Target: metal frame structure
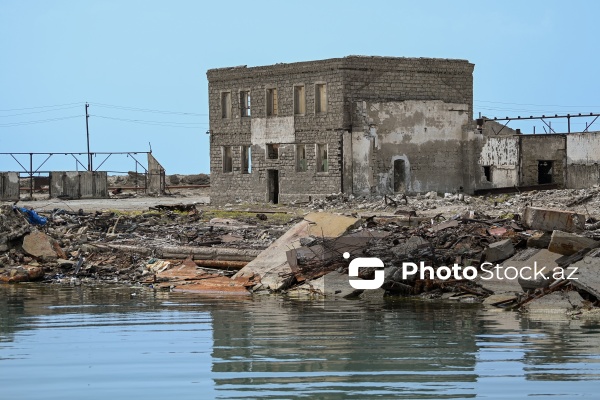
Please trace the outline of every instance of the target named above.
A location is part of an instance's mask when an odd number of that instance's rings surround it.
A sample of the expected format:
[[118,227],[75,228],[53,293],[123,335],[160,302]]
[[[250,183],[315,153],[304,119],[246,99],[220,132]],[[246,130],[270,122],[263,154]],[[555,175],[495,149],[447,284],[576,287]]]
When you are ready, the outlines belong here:
[[[134,157],[139,154],[146,155],[153,153],[150,151],[138,151],[136,152],[92,152],[88,153],[78,152],[79,153],[67,152],[46,153],[40,152],[18,152],[0,153],[0,156],[11,156],[22,169],[22,171],[13,171],[19,173],[19,176],[24,173],[30,180],[30,184],[29,191],[31,196],[34,190],[34,174],[46,174],[52,172],[40,169],[54,156],[72,156],[76,161],[76,165],[80,165],[84,171],[97,172],[112,155],[125,155],[132,158],[135,163],[135,173],[138,174],[138,166],[142,168],[145,176],[143,189],[148,188],[148,169]],[[91,158],[97,155],[106,156],[96,169],[92,169]],[[29,169],[20,161],[16,158],[20,155],[25,155],[29,156]],[[42,163],[34,169],[34,156],[47,156]],[[77,156],[85,156],[87,157],[88,166],[86,167]],[[110,172],[124,172],[122,171],[107,171]]]
[[500,118],[479,118],[477,121],[478,128],[481,132],[483,125],[486,121],[506,121],[503,127],[497,132],[494,134],[499,134],[511,121],[520,120],[541,120],[549,129],[549,133],[557,133],[545,119],[567,119],[567,127],[568,125],[567,133],[571,133],[571,118],[590,117],[594,117],[591,123],[587,124],[585,129],[580,133],[588,132],[590,128],[598,118],[600,114],[596,113],[583,114],[582,112],[577,114],[556,115],[549,115],[522,117],[521,116]]

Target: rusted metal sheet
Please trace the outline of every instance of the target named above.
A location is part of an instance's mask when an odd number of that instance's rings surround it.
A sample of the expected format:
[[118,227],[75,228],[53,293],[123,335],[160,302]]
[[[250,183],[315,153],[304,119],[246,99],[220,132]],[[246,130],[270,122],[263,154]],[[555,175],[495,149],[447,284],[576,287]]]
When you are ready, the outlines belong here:
[[7,201],[15,201],[19,200],[20,196],[20,189],[19,174],[16,172],[2,172],[0,175],[0,200]]

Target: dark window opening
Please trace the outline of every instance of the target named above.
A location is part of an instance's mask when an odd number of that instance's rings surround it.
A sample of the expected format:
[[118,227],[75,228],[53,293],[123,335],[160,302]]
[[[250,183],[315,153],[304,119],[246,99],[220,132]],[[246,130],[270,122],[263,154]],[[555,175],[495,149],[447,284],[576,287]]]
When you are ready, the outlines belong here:
[[271,89],[267,89],[266,96],[266,104],[266,112],[267,116],[276,116],[278,113],[278,100],[277,91],[276,87]]
[[303,172],[307,171],[306,149],[305,145],[296,145],[296,171],[299,172]]
[[241,116],[244,117],[250,117],[251,115],[251,101],[250,92],[248,91],[244,91],[240,92],[240,100]]
[[249,146],[242,146],[241,148],[242,164],[242,173],[246,174],[251,173],[252,164],[251,157],[251,147]]
[[491,166],[483,166],[484,174],[487,182],[492,182],[491,173]]
[[553,161],[549,160],[538,160],[538,184],[548,184],[553,183]]
[[232,157],[232,150],[231,146],[223,146],[222,150],[223,172],[226,173],[232,172],[233,168]]
[[316,150],[317,166],[317,172],[328,172],[328,148],[327,144],[317,144]]
[[279,157],[279,144],[267,144],[267,158],[270,159],[278,159]]

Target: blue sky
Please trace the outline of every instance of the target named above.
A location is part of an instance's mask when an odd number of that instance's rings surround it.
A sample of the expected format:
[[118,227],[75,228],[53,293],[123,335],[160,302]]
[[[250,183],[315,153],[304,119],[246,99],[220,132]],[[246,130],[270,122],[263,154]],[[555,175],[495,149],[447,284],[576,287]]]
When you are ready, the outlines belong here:
[[[84,103],[89,102],[91,151],[146,151],[150,148],[169,173],[209,173],[207,84],[206,69],[240,65],[254,66],[356,55],[457,58],[475,63],[474,82],[475,113],[496,117],[574,112],[600,112],[597,46],[599,37],[596,18],[600,13],[600,1],[378,1],[245,1],[209,2],[185,0],[157,1],[150,0],[54,1],[1,0],[0,11],[0,152],[74,152],[86,150]],[[117,157],[109,159],[103,169],[118,171],[134,170],[132,159]],[[53,157],[42,169],[75,169],[75,160]],[[0,170],[18,170],[18,164],[9,156],[0,156]],[[573,121],[573,129],[582,129],[583,120]],[[556,131],[567,129],[553,121]],[[543,131],[539,121],[536,130]]]

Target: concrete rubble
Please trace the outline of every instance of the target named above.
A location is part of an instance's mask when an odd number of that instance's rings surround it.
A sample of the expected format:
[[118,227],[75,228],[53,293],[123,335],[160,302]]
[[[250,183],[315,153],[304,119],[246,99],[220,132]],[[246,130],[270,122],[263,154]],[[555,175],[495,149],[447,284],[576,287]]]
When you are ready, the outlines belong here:
[[[333,195],[304,204],[281,207],[240,204],[221,207],[204,207],[188,204],[160,207],[135,212],[64,210],[38,211],[49,221],[43,226],[32,226],[17,208],[5,204],[0,210],[0,281],[8,283],[35,281],[66,284],[140,284],[159,290],[245,296],[254,293],[275,293],[293,296],[372,299],[387,296],[415,296],[463,301],[479,301],[491,307],[578,317],[600,306],[600,225],[594,217],[600,215],[600,199],[581,190],[557,190],[485,198],[453,194],[358,198],[342,195]],[[357,257],[378,258],[384,263],[384,283],[379,290],[356,290],[348,284],[348,263]],[[407,274],[407,264],[420,262],[438,272],[442,266],[473,266],[480,273],[477,279],[444,279],[435,275],[422,278],[416,274]],[[377,268],[360,268],[357,279],[372,280]],[[518,275],[535,265],[547,268],[540,274],[526,278]],[[485,262],[493,266],[493,279],[481,279]],[[566,212],[559,211],[581,198],[587,199]],[[550,198],[554,200],[547,209],[536,205]],[[532,215],[543,216],[542,221],[532,219]]]

